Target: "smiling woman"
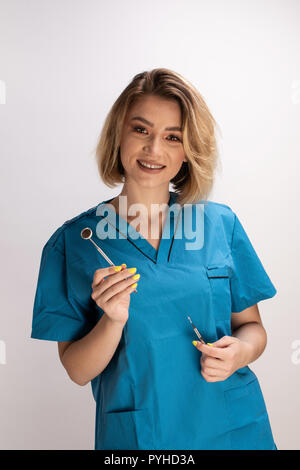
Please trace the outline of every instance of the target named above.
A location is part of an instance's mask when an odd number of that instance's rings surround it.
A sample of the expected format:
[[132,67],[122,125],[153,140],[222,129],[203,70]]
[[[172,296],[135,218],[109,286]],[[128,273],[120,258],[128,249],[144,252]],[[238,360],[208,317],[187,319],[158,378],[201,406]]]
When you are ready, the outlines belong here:
[[[193,203],[207,197],[212,188],[218,157],[216,134],[217,124],[198,90],[189,82],[179,74],[168,69],[161,68],[137,74],[115,102],[106,118],[96,150],[96,157],[101,178],[108,186],[113,187],[120,183],[126,184],[121,194],[127,194],[128,175],[132,181],[137,174],[143,179],[143,186],[156,186],[163,182],[172,183],[178,195],[178,204]],[[145,164],[164,165],[163,170],[143,170],[140,161]],[[145,176],[153,174],[160,178],[151,180]]]
[[[180,139],[181,133],[181,110],[177,101],[150,94],[137,98],[129,109],[124,123],[120,141],[120,163],[124,171],[125,181],[123,189],[120,195],[128,196],[133,191],[139,201],[147,202],[145,197],[153,203],[164,201],[154,200],[159,196],[158,187],[164,188],[163,193],[167,194],[170,181],[178,174],[184,162],[187,162],[183,145]],[[132,126],[135,121],[143,121],[144,127]],[[164,123],[174,123],[168,127]],[[177,136],[173,134],[177,132]]]
[[[32,337],[57,341],[60,359],[72,381],[82,386],[90,382],[96,403],[95,449],[167,450],[228,449],[276,449],[261,389],[254,372],[247,366],[263,353],[266,342],[266,335],[258,311],[257,302],[273,297],[276,291],[237,216],[229,206],[206,199],[212,187],[217,158],[214,120],[199,92],[183,77],[167,69],[155,69],[135,76],[113,105],[106,119],[96,150],[99,172],[105,184],[112,186],[123,183],[119,196],[104,201],[66,222],[53,233],[43,250],[34,307]],[[91,243],[86,243],[79,235],[87,228],[98,237],[102,250],[116,266],[107,266],[107,259],[102,257]],[[204,341],[213,345],[201,344],[195,349],[192,343],[195,338],[188,317],[192,318]],[[142,214],[139,228],[131,220],[137,205]],[[156,235],[150,234],[144,221],[156,224]],[[176,191],[168,190],[171,183]],[[126,208],[121,210],[125,199]]]

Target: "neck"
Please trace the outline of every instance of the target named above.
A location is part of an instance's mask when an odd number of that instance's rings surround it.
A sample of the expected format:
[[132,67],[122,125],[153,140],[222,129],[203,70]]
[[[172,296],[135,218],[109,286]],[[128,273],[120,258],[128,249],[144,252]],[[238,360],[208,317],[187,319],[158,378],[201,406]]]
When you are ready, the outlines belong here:
[[[155,213],[159,211],[159,206],[169,203],[170,195],[168,186],[162,189],[158,188],[138,188],[130,186],[125,183],[120,194],[115,198],[111,202],[114,206],[117,212],[124,217],[124,216],[128,219],[136,217],[136,215],[128,215],[131,205],[136,204],[141,204],[145,210],[145,217],[147,216],[150,221],[151,219],[151,213],[155,218]],[[120,205],[120,196],[126,196],[125,205],[123,206]],[[159,205],[157,207],[152,207],[153,204]],[[127,211],[127,214],[123,213],[124,210]]]

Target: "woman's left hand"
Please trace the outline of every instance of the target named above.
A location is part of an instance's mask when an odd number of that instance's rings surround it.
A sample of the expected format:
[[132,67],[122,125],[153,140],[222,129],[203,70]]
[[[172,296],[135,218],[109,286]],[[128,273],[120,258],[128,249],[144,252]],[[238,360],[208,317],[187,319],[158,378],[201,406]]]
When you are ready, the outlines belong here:
[[202,353],[200,361],[202,375],[207,382],[211,382],[224,381],[238,369],[247,365],[248,361],[251,356],[251,344],[232,336],[223,336],[211,346],[198,341],[196,347]]

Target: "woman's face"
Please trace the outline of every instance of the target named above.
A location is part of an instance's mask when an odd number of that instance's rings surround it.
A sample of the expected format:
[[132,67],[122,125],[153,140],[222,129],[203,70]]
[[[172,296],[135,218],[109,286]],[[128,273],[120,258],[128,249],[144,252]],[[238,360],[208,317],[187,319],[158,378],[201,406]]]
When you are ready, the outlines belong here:
[[[187,161],[183,148],[181,126],[181,112],[180,107],[176,100],[162,98],[152,95],[148,95],[140,98],[132,105],[127,114],[124,124],[121,138],[120,149],[121,161],[125,170],[125,174],[126,182],[135,183],[143,187],[152,188],[161,186],[169,188],[169,182],[178,172],[182,165],[183,161]],[[143,162],[163,166],[163,169],[153,170],[144,169],[139,162]]]

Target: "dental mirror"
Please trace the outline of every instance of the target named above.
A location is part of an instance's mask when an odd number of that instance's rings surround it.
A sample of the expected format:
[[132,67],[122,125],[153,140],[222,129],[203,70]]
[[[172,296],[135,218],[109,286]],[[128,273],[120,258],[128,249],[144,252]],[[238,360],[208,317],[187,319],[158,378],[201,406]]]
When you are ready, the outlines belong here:
[[[85,227],[81,232],[81,238],[85,240],[88,240],[93,243],[93,244],[98,251],[111,266],[114,266],[113,262],[109,259],[109,258],[104,252],[91,238],[93,234],[92,230],[88,227]],[[134,288],[134,292],[137,292],[136,288],[135,290]]]

